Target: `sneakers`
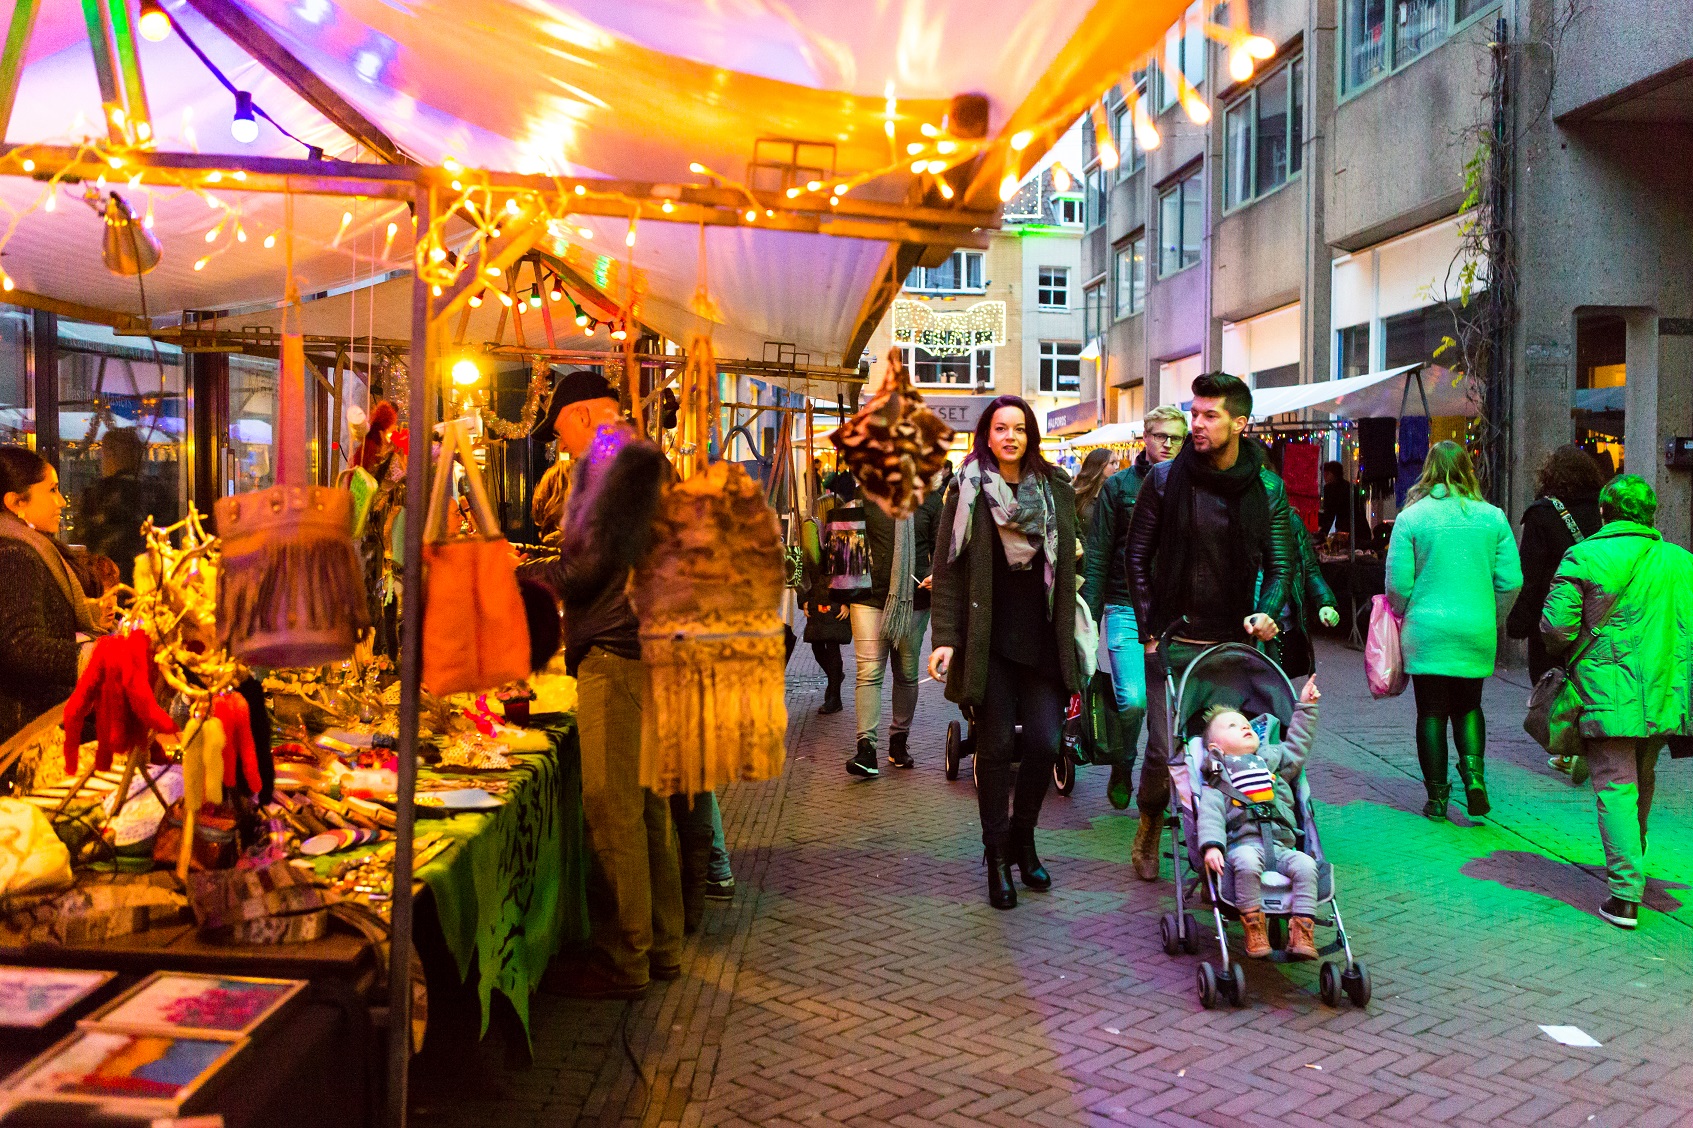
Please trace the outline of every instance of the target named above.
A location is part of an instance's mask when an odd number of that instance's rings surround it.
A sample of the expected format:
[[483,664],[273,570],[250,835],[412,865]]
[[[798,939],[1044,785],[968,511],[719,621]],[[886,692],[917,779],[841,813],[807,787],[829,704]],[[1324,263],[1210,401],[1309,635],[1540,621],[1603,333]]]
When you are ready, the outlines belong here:
[[908,732],[894,732],[890,734],[888,756],[889,761],[894,767],[907,770],[914,768],[915,764],[907,749],[908,743]]
[[846,763],[846,771],[857,778],[876,778],[879,774],[875,744],[867,739],[859,739],[855,756]]
[[1132,794],[1131,770],[1128,766],[1115,764],[1111,767],[1107,790],[1107,799],[1115,810],[1126,810],[1131,800]]
[[1139,879],[1149,882],[1157,881],[1160,873],[1160,859],[1159,855],[1160,839],[1163,823],[1163,812],[1149,813],[1142,811],[1131,851],[1132,864]]
[[1626,901],[1613,896],[1607,898],[1600,907],[1600,914],[1605,920],[1622,929],[1631,930],[1637,928],[1639,906],[1637,902]]
[[1296,960],[1315,960],[1319,956],[1314,939],[1314,919],[1307,916],[1294,916],[1289,919],[1288,939],[1286,951],[1288,958]]
[[1253,958],[1263,958],[1268,956],[1272,950],[1268,939],[1266,914],[1260,909],[1252,910],[1242,909],[1239,915],[1244,931],[1246,955]]
[[721,881],[708,880],[705,885],[704,897],[711,901],[727,902],[732,900],[736,887],[734,877]]

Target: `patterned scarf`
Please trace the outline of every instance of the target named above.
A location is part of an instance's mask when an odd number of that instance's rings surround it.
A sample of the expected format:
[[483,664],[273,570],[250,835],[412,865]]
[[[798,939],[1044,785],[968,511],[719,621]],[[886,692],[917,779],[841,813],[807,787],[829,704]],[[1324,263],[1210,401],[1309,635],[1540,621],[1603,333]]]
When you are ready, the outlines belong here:
[[1031,568],[1037,554],[1044,559],[1044,578],[1050,609],[1057,556],[1057,529],[1056,510],[1050,483],[1042,474],[1025,474],[1014,490],[996,468],[971,457],[957,475],[959,494],[952,532],[952,560],[958,560],[969,540],[977,497],[985,497],[1009,565],[1017,571]]
[[92,615],[80,584],[71,573],[68,563],[55,540],[40,532],[9,511],[0,511],[0,538],[12,539],[28,545],[46,565],[65,599],[71,607],[78,631],[90,631],[93,627]]
[[913,627],[915,581],[913,575],[916,565],[916,544],[914,518],[907,517],[894,522],[894,542],[890,573],[889,592],[884,608],[881,631],[883,638],[898,644],[904,644]]

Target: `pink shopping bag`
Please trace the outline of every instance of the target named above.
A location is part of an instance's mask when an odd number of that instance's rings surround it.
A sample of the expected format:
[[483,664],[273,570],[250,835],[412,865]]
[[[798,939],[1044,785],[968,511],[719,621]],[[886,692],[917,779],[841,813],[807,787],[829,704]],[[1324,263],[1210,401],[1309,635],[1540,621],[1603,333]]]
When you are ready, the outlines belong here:
[[1378,699],[1400,695],[1408,683],[1401,643],[1402,620],[1393,611],[1385,594],[1372,597],[1371,615],[1364,650],[1368,684],[1373,697]]

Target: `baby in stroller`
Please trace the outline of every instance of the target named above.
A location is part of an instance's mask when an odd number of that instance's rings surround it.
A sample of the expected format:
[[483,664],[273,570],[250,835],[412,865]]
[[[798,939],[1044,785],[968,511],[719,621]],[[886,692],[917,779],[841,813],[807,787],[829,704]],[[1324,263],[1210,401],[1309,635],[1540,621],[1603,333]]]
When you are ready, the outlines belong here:
[[1293,959],[1317,959],[1313,920],[1318,894],[1318,866],[1311,856],[1297,849],[1295,833],[1298,821],[1292,788],[1301,772],[1313,738],[1320,694],[1312,677],[1303,688],[1284,743],[1262,743],[1248,719],[1236,709],[1216,704],[1203,713],[1206,758],[1201,770],[1204,783],[1197,800],[1197,828],[1205,866],[1220,879],[1226,865],[1233,871],[1235,900],[1245,935],[1245,952],[1256,959],[1271,953],[1261,890],[1261,876],[1267,867],[1287,876],[1291,885],[1287,953]]

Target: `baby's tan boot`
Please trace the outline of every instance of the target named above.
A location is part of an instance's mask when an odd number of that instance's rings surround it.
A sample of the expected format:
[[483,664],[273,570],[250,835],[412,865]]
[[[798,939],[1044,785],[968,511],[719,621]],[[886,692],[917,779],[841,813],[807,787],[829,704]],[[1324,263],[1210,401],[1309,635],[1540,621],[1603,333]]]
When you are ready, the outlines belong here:
[[1241,910],[1240,916],[1245,935],[1245,949],[1248,956],[1255,958],[1262,958],[1270,955],[1271,949],[1267,934],[1266,916],[1262,909]]

